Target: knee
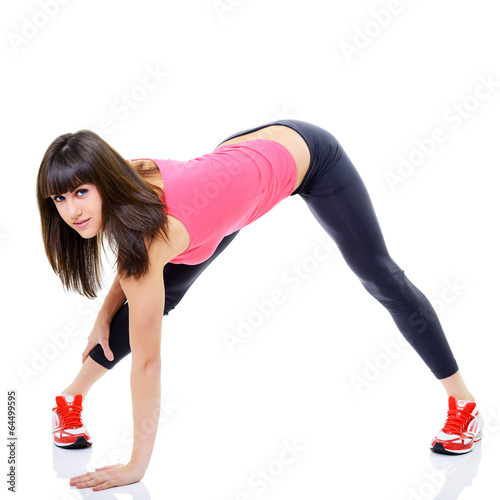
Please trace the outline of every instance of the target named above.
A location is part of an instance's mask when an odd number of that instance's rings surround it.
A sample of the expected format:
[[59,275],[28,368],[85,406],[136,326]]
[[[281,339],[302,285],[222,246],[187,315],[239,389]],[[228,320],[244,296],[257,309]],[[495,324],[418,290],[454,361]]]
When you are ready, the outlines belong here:
[[375,263],[371,268],[370,272],[363,276],[360,280],[367,291],[386,307],[398,307],[404,300],[409,291],[408,282],[403,270],[391,259],[385,259]]

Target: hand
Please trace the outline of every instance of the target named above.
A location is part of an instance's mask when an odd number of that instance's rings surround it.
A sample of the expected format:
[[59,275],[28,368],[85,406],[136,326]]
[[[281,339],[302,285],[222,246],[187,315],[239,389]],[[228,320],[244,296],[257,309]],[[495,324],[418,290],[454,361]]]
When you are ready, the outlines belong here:
[[140,481],[144,476],[144,472],[129,462],[128,465],[118,464],[100,468],[96,468],[96,472],[91,472],[70,478],[70,486],[75,486],[80,489],[83,488],[92,487],[92,491],[98,491],[110,488],[134,483]]
[[103,349],[104,355],[109,361],[113,361],[114,356],[109,346],[110,324],[106,322],[102,321],[96,321],[92,330],[88,338],[88,343],[82,355],[82,363],[84,363],[91,350],[99,343]]

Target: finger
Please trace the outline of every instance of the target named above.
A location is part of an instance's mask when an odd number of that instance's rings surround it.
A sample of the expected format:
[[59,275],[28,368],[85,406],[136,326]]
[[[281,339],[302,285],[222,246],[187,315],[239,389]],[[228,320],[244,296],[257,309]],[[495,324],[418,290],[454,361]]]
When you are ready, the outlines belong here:
[[84,480],[84,479],[89,477],[93,473],[88,472],[87,473],[77,476],[72,477],[71,476],[70,481],[79,481]]
[[89,472],[88,477],[80,476],[81,480],[70,481],[70,485],[79,488],[84,488],[96,486],[101,484],[107,480],[100,474],[90,473]]
[[98,486],[103,483],[102,479],[95,478],[90,480],[83,482],[75,484],[76,488],[80,489]]
[[88,473],[83,475],[71,478],[70,479],[70,485],[73,486],[84,483],[90,479],[92,478],[91,473]]
[[90,343],[88,343],[85,349],[82,354],[82,362],[83,364],[85,360],[88,356],[93,347],[92,345],[92,348]]
[[102,340],[104,341],[100,342],[103,349],[104,353],[106,357],[109,361],[113,361],[114,357],[114,356],[109,346],[109,342],[106,340]]
[[93,491],[99,491],[113,487],[119,485],[118,481],[114,480],[110,480],[92,488]]
[[92,479],[88,478],[80,479],[82,478],[75,478],[77,479],[70,480],[70,486],[74,486],[78,488],[81,487],[87,487],[85,486],[88,481]]

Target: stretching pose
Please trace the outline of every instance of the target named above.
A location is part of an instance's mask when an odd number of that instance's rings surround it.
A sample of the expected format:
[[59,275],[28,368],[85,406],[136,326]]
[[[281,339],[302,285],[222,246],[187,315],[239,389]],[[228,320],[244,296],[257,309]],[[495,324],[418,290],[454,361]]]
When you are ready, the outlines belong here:
[[42,160],[37,179],[37,193],[45,249],[52,268],[60,277],[65,287],[93,299],[101,285],[100,249],[105,234],[117,257],[117,274],[99,313],[82,356],[82,367],[73,382],[58,395],[52,411],[54,445],[65,448],[78,448],[92,445],[91,437],[81,418],[83,401],[92,385],[131,351],[131,391],[133,407],[134,439],[130,462],[102,468],[71,479],[69,484],[99,490],[135,482],[143,478],[152,454],[160,408],[160,344],[162,317],[176,306],[199,275],[228,245],[241,229],[260,217],[288,196],[300,195],[319,223],[335,242],[347,264],[370,294],[386,308],[400,331],[441,384],[449,397],[446,423],[429,445],[433,451],[446,454],[462,454],[472,451],[473,444],[481,439],[483,422],[473,396],[466,387],[435,311],[426,297],[409,279],[389,254],[367,190],[357,171],[336,138],[323,128],[301,120],[278,120],[230,136],[210,153],[188,161],[148,159],[126,160],[96,134],[87,130],[61,135],[49,147]]

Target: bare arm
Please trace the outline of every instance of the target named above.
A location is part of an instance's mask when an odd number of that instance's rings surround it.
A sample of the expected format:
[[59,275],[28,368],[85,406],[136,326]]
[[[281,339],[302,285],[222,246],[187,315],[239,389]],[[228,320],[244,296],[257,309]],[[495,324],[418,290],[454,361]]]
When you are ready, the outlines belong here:
[[134,442],[130,462],[125,465],[117,464],[97,469],[91,472],[70,479],[70,484],[80,488],[92,486],[95,491],[136,482],[143,478],[150,461],[156,436],[160,410],[161,384],[161,327],[163,315],[164,299],[163,267],[186,248],[185,238],[180,237],[176,238],[172,237],[168,244],[155,241],[149,251],[150,262],[148,274],[138,279],[130,278],[120,278],[119,283],[128,302],[129,310],[129,336],[132,355],[132,362],[130,378],[133,409],[134,431]]
[[122,286],[127,296],[129,307],[129,325],[132,360],[130,379],[133,409],[134,431],[134,440],[131,461],[143,474],[147,469],[153,449],[157,428],[160,410],[161,374],[161,331],[164,303],[163,267],[153,265],[147,277],[137,280],[121,280]]
[[149,250],[150,268],[147,275],[139,279],[121,279],[120,283],[128,301],[129,307],[129,331],[132,362],[130,378],[133,408],[134,432],[134,441],[130,464],[142,477],[148,467],[155,441],[160,411],[161,387],[161,331],[165,298],[163,271],[165,264],[186,249],[185,237],[179,236],[172,227],[170,234],[170,243],[155,241]]
[[105,323],[110,324],[113,318],[116,313],[123,305],[127,299],[125,294],[120,284],[119,276],[117,274],[99,312],[97,317],[97,321]]
[[117,311],[122,307],[126,300],[125,294],[120,284],[118,274],[114,280],[112,285],[104,301],[98,314],[93,328],[89,335],[87,345],[82,354],[82,363],[84,363],[89,354],[96,345],[100,344],[107,359],[111,361],[115,358],[109,346],[110,324]]
[[92,486],[95,491],[136,482],[143,478],[149,464],[155,441],[160,411],[161,381],[161,360],[160,355],[161,327],[164,303],[163,266],[150,261],[150,269],[147,275],[139,279],[129,278],[120,280],[121,286],[127,298],[129,306],[129,336],[132,355],[132,363],[130,377],[133,411],[134,433],[133,449],[130,461],[126,465],[118,464],[102,468],[70,479],[70,484],[81,488]]

